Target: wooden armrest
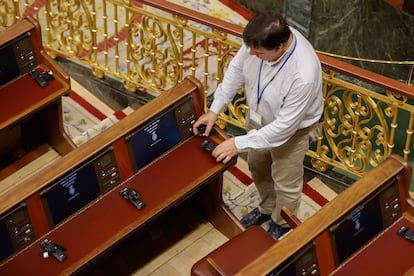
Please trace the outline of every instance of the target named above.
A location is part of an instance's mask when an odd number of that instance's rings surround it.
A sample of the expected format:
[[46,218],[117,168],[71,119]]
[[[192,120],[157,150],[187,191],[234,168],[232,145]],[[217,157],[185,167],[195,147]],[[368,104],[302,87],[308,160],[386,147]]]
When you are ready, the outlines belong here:
[[[250,262],[259,256],[269,248],[276,242],[261,226],[254,225],[230,240],[212,252],[193,266],[192,271],[192,275],[209,275],[204,271],[208,270],[213,275],[219,276],[232,275],[241,269]],[[287,208],[283,207],[281,211],[281,215],[287,222],[292,229],[303,223]],[[248,252],[243,252],[243,256],[236,257],[239,252],[244,250],[245,248]]]
[[295,215],[286,207],[282,207],[281,212],[280,212],[282,217],[288,224],[291,228],[295,228],[301,224],[302,223],[299,218]]
[[213,274],[213,275],[220,276],[225,276],[227,275],[214,260],[214,259],[210,257],[206,257],[206,261],[209,269]]
[[241,233],[234,237],[213,251],[193,265],[191,272],[191,275],[197,276],[216,275],[234,275],[249,263],[254,260],[277,242],[269,235],[265,229],[257,225],[253,225]]

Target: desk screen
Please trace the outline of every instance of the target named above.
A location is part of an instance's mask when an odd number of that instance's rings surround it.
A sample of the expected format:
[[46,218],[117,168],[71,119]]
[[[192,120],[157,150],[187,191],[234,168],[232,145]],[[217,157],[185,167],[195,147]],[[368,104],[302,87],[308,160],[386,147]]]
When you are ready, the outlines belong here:
[[357,206],[341,220],[329,229],[335,250],[337,266],[361,248],[365,244],[377,235],[383,228],[382,218],[379,198],[378,194],[364,203]]
[[94,168],[92,162],[90,162],[67,175],[62,179],[55,183],[42,194],[43,199],[49,216],[49,222],[51,226],[53,226],[59,223],[77,211],[96,198],[101,195],[100,189]]
[[1,219],[0,222],[0,261],[1,261],[12,255],[14,252],[14,251],[11,239],[8,233],[8,232],[4,219]]
[[127,137],[127,143],[132,156],[133,162],[136,166],[135,169],[139,170],[176,145],[181,141],[180,133],[173,108],[171,108],[159,116],[158,116],[147,123],[141,128]]
[[105,193],[115,186],[119,184],[120,180],[117,167],[113,157],[113,150],[109,149],[80,165],[52,184],[40,194],[48,217],[50,226],[52,227],[59,223],[101,195]]
[[9,82],[23,74],[28,72],[33,69],[38,65],[35,57],[33,47],[31,41],[30,33],[26,33],[13,40],[8,42],[0,47],[0,86],[5,84]]
[[316,276],[320,275],[318,262],[316,254],[314,242],[311,242],[298,251],[298,252],[291,256],[285,261],[271,272],[267,276],[281,276],[304,275],[312,275]]
[[20,74],[17,64],[15,56],[13,51],[12,44],[9,44],[5,46],[0,48],[0,58],[1,62],[0,69],[0,85],[2,85],[18,77]]

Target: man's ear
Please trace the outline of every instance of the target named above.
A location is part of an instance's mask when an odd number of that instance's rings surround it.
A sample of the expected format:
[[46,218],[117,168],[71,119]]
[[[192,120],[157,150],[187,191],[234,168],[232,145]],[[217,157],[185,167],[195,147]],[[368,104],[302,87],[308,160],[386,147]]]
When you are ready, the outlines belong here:
[[279,51],[283,46],[283,44],[284,43],[280,44],[274,48],[275,51]]

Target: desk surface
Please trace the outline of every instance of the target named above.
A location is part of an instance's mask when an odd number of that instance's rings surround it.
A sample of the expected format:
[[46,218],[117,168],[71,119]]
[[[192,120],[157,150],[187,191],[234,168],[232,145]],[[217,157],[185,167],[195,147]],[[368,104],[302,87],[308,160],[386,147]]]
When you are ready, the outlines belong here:
[[[201,149],[200,145],[204,138],[200,137],[191,137],[135,175],[108,193],[98,199],[83,210],[55,228],[45,236],[40,238],[32,244],[5,262],[0,268],[0,275],[9,275],[14,274],[29,275],[35,272],[42,272],[42,275],[56,275],[60,273],[68,274],[78,269],[131,233],[170,207],[191,195],[218,176],[230,165],[224,165],[215,161],[208,152]],[[68,257],[64,262],[60,263],[52,257],[45,259],[40,258],[41,249],[38,243],[45,238],[50,239],[66,247],[66,253]],[[124,187],[133,187],[139,192],[146,206],[143,210],[137,210],[119,195],[119,190]]]
[[27,74],[25,74],[1,88],[1,95],[2,99],[0,102],[0,130],[38,109],[42,107],[46,104],[54,101],[64,94],[68,92],[69,88],[69,84],[64,83],[57,75],[55,80],[50,80],[48,86],[42,88]]
[[333,274],[334,276],[347,275],[374,275],[378,276],[383,275],[402,275],[411,270],[414,265],[414,243],[411,242],[403,238],[396,233],[401,226],[406,226],[414,230],[414,223],[406,217],[402,217],[386,230],[379,235],[364,248],[341,265]]

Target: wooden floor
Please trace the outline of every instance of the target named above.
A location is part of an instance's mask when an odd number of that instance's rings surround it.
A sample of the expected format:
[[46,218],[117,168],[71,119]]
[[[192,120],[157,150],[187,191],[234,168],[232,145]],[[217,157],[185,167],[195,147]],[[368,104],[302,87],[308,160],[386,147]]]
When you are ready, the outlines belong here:
[[194,263],[228,240],[226,237],[217,230],[208,222],[205,222],[170,247],[143,267],[135,271],[132,275],[172,275],[170,276],[178,275],[190,275],[191,267]]
[[[173,276],[190,275],[192,265],[200,259],[227,241],[229,239],[216,229],[207,221],[203,221],[200,225],[173,244],[159,255],[137,270],[132,274],[137,276],[146,275],[158,276],[165,275]],[[239,169],[249,175],[247,164],[243,159],[239,158],[236,165]]]

